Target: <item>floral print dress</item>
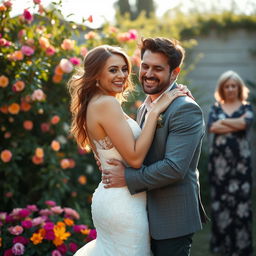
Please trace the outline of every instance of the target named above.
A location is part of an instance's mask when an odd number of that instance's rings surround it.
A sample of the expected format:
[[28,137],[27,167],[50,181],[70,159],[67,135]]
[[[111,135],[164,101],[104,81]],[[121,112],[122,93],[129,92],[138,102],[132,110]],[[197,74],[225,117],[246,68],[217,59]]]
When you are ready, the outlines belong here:
[[251,200],[252,190],[252,179],[251,154],[249,144],[247,137],[247,133],[253,121],[253,112],[250,104],[243,104],[235,111],[230,115],[224,112],[220,104],[216,102],[212,107],[209,115],[208,128],[210,128],[211,124],[219,119],[232,118],[238,118],[245,114],[246,129],[241,131],[223,134],[214,134],[213,142],[210,149],[209,160],[209,176],[211,200],[212,233],[211,235],[210,248],[212,252],[219,252],[226,256],[252,256],[252,204]]

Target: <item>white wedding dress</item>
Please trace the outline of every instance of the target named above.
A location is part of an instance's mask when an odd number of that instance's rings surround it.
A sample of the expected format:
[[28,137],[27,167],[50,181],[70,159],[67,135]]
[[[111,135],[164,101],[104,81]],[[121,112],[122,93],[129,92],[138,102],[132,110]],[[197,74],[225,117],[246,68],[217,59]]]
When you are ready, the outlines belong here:
[[[101,182],[93,194],[92,203],[92,217],[94,225],[97,231],[97,239],[90,242],[78,250],[75,254],[75,256],[150,256],[150,240],[146,207],[146,192],[139,193],[135,195],[131,195],[127,187],[105,189],[103,184]],[[108,136],[104,140],[98,141],[94,141],[101,164],[104,169],[106,169],[110,166],[105,162],[109,159],[115,159],[122,160],[122,158],[118,152],[113,146]],[[134,137],[136,138],[140,135],[141,130],[137,123],[132,119],[128,118],[127,121],[132,130]]]

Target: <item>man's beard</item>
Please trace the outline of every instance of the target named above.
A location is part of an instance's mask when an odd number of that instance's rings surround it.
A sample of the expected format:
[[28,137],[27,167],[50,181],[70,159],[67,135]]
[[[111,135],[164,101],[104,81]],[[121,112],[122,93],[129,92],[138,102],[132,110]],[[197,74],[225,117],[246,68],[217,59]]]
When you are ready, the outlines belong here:
[[158,82],[159,84],[151,89],[150,89],[145,86],[144,85],[144,81],[145,77],[143,77],[141,82],[142,86],[142,88],[144,92],[145,93],[149,95],[160,94],[166,90],[169,86],[170,85],[170,81],[168,80],[161,82],[163,83],[159,83],[159,81],[159,79],[153,77],[149,78],[146,79],[149,80],[153,80],[157,82]]

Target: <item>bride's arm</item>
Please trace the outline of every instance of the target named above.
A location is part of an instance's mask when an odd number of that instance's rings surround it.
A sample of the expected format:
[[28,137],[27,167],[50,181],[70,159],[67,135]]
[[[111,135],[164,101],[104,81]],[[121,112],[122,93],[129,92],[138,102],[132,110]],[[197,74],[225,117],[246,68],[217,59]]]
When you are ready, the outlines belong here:
[[171,95],[163,97],[148,114],[147,119],[140,135],[135,141],[135,139],[131,130],[126,120],[121,107],[118,101],[113,97],[105,97],[98,106],[96,112],[99,113],[99,123],[105,131],[110,138],[113,144],[117,150],[123,158],[131,167],[136,168],[140,168],[152,142],[156,127],[158,117],[176,97],[180,96],[185,95],[182,91],[177,90]]

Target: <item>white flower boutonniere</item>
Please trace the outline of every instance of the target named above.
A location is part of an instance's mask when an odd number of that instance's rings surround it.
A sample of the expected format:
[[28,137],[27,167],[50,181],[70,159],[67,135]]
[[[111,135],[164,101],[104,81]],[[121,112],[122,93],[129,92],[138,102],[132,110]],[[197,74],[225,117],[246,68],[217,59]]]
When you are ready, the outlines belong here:
[[163,126],[163,114],[160,114],[157,120],[157,128],[162,128]]

